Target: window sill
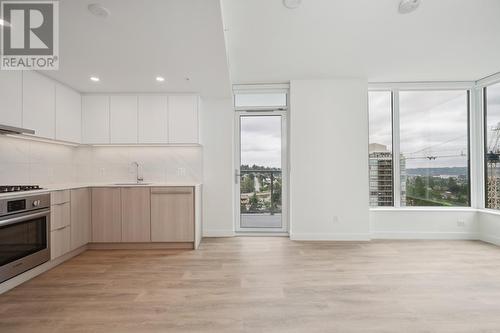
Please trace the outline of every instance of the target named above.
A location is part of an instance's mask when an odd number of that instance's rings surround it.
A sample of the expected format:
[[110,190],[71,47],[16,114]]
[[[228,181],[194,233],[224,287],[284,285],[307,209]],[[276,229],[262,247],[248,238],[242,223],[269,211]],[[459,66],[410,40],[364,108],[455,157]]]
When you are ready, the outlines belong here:
[[477,209],[478,212],[483,213],[489,214],[492,215],[500,216],[500,210],[490,209],[483,208],[481,209]]
[[[396,212],[429,212],[427,211],[436,212],[455,212],[453,211],[462,212],[474,212],[479,210],[471,207],[386,207],[388,208],[382,207],[377,207],[375,208],[369,208],[370,211],[377,212],[393,211]],[[500,216],[500,210],[499,213]]]

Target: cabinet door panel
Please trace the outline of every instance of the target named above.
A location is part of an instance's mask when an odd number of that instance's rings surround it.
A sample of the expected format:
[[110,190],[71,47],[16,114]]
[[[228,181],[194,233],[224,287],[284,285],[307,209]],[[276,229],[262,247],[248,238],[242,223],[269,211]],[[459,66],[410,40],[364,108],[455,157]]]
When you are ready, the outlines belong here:
[[22,71],[9,71],[5,70],[0,72],[0,99],[1,103],[0,110],[0,124],[17,127],[22,127]]
[[155,242],[190,242],[194,241],[194,199],[193,188],[189,187],[175,187],[171,188],[153,188],[151,194],[151,239]]
[[168,125],[169,143],[199,143],[198,132],[198,97],[189,95],[184,96],[181,95],[177,96],[169,96],[168,101],[168,115],[169,113]]
[[83,188],[81,189],[77,189],[71,190],[71,250],[78,248],[90,242],[91,211],[91,191],[87,188]]
[[81,141],[81,95],[77,92],[61,84],[56,83],[56,139],[59,140],[80,143]]
[[138,143],[168,143],[168,123],[167,100],[167,96],[160,96],[155,95],[151,96],[139,96],[138,105]]
[[70,250],[70,228],[69,226],[57,230],[51,231],[51,238],[50,243],[51,241],[51,258],[52,260],[61,256],[69,252]]
[[121,201],[120,188],[92,188],[92,242],[121,242]]
[[51,207],[51,230],[54,230],[62,228],[70,225],[70,205],[69,201],[64,203],[53,205]]
[[96,143],[105,144],[110,142],[109,121],[109,96],[91,95],[82,97],[82,142],[91,144]]
[[150,201],[150,188],[122,188],[121,192],[122,208],[122,242],[151,242],[151,236]]
[[110,127],[111,143],[137,143],[137,96],[111,96],[110,101]]
[[35,130],[35,136],[44,138],[55,139],[55,82],[33,71],[23,71],[23,127]]

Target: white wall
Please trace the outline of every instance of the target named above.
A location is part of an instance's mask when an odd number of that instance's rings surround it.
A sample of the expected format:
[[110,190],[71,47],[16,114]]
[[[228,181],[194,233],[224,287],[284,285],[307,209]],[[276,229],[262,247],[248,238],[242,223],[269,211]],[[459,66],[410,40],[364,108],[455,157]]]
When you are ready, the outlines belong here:
[[204,151],[203,158],[203,235],[215,237],[220,236],[234,236],[234,161],[233,157],[234,127],[234,113],[231,99],[203,99],[200,116],[201,120],[201,139]]
[[398,210],[392,209],[382,209],[378,210],[371,210],[370,215],[371,233],[372,239],[479,239],[479,224],[477,220],[478,214],[474,209],[451,209],[447,210],[417,209],[402,209]]
[[[97,183],[135,181],[135,169],[131,164],[134,160],[140,163],[145,181],[178,183],[187,182],[202,182],[202,147],[90,147],[84,146],[76,147],[16,138],[0,135],[0,184],[38,184],[42,185],[84,182],[93,182]],[[185,173],[178,169],[183,168]]]
[[290,193],[291,211],[290,218],[292,239],[343,240],[369,240],[368,179],[368,144],[367,81],[359,79],[338,79],[336,80],[299,80],[291,81],[290,142]]
[[484,241],[498,245],[500,245],[500,212],[487,211],[483,210],[478,212],[478,218],[480,234],[480,239]]

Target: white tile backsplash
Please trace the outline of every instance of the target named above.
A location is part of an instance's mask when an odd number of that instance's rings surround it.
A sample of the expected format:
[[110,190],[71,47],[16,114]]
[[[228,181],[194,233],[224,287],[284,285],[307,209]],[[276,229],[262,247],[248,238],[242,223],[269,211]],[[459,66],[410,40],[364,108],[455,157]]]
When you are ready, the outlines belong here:
[[202,147],[161,147],[157,146],[135,147],[117,147],[85,146],[75,147],[10,137],[6,136],[0,136],[0,184],[51,184],[89,182],[124,182],[135,181],[135,168],[132,164],[135,160],[140,164],[141,172],[146,182],[202,182]]

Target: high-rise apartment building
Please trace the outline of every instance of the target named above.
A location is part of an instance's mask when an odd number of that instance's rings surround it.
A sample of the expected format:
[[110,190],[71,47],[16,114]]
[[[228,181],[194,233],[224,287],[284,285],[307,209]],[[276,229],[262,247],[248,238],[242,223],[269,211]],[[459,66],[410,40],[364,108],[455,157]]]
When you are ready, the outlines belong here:
[[[387,146],[381,144],[373,143],[369,145],[369,166],[370,198],[370,206],[393,206],[393,181],[392,152],[387,149]],[[404,158],[400,158],[401,182],[401,206],[405,206],[406,202],[406,170]]]

